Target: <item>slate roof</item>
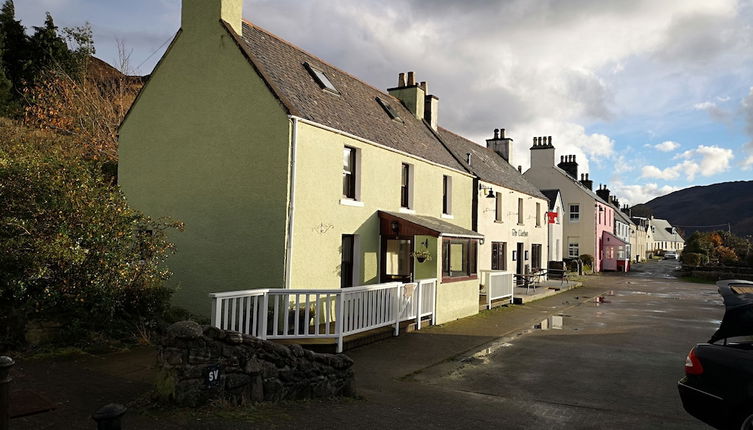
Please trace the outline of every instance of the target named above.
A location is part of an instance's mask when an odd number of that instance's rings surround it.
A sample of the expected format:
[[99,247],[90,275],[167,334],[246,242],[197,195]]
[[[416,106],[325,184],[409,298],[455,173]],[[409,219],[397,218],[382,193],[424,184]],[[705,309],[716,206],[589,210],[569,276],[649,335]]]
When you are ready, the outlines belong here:
[[[226,27],[272,91],[290,114],[354,135],[359,137],[463,172],[468,172],[437,139],[423,121],[417,119],[398,99],[367,84],[249,22],[243,21],[242,37],[238,37],[230,27]],[[305,62],[322,71],[338,91],[339,95],[323,90],[305,67]],[[391,119],[382,106],[376,100],[377,96],[388,103],[398,112],[401,121]]]
[[655,227],[654,232],[654,241],[669,241],[684,242],[684,240],[679,233],[673,235],[671,232],[672,228],[671,224],[667,220],[655,218],[649,220],[651,226]]
[[619,217],[622,222],[628,225],[635,225],[635,223],[623,212],[620,209],[613,206],[613,208],[617,217]]
[[434,217],[397,212],[381,211],[379,213],[384,213],[394,217],[402,219],[414,224],[418,225],[433,231],[442,236],[456,237],[477,238],[481,239],[485,237],[477,232],[463,228],[440,219]]
[[554,206],[556,202],[557,196],[560,192],[560,190],[558,189],[544,189],[546,190],[541,190],[541,193],[549,199],[549,210],[552,211],[556,208]]
[[[442,141],[463,165],[467,169],[484,181],[532,196],[544,199],[547,199],[536,187],[525,179],[521,173],[498,154],[491,150],[439,126],[438,133]],[[471,165],[467,163],[466,153],[471,153]]]

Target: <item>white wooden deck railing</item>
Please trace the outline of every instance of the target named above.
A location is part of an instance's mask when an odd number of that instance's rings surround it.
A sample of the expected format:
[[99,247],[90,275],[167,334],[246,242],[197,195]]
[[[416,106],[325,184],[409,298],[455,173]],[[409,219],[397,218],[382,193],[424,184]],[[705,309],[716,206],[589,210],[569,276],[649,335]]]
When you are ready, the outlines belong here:
[[425,279],[410,283],[389,283],[341,289],[320,290],[310,289],[265,289],[215,293],[209,294],[212,301],[212,325],[219,328],[251,335],[263,339],[333,338],[337,340],[337,352],[342,352],[343,337],[387,326],[394,326],[394,336],[398,335],[400,322],[415,319],[417,329],[421,328],[422,317],[430,316],[434,325],[437,279]]
[[492,301],[507,298],[508,298],[511,304],[513,300],[514,282],[513,274],[509,272],[492,270],[482,270],[482,284],[481,295],[486,295],[487,309],[491,309],[492,305]]

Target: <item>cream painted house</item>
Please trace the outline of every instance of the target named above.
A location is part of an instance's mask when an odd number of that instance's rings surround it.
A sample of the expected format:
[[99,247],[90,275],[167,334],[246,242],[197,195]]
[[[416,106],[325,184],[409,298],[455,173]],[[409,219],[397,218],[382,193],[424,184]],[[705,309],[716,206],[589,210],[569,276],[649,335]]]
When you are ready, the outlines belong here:
[[486,148],[462,137],[440,128],[439,135],[445,144],[478,179],[472,190],[474,194],[474,229],[484,236],[484,241],[479,250],[479,269],[484,270],[499,270],[519,274],[547,268],[549,251],[546,213],[550,202],[537,188],[523,178],[522,174],[512,165],[511,154],[512,139],[506,138],[504,129],[494,131],[494,137],[486,141]]
[[555,148],[552,144],[551,137],[536,137],[530,150],[531,160],[531,167],[524,173],[523,177],[540,189],[559,188],[565,209],[563,220],[563,258],[575,258],[585,254],[590,255],[594,258],[594,271],[609,270],[616,270],[616,265],[604,267],[604,262],[609,263],[615,260],[606,258],[604,243],[613,240],[614,218],[614,207],[591,190],[592,182],[586,177],[578,181],[578,166],[574,155],[562,156],[559,163],[555,165]]
[[[649,237],[652,236],[647,218],[631,217],[631,221],[634,223],[635,227],[634,231],[631,231],[631,246],[634,242],[636,244],[632,248],[632,257],[635,262],[641,262],[648,258],[649,246]],[[624,209],[630,216],[629,208]]]
[[[442,144],[437,126],[438,98],[428,94],[425,85],[401,74],[398,86],[384,93],[251,23],[242,19],[242,0],[183,0],[181,27],[120,127],[119,182],[131,205],[152,216],[168,216],[185,222],[185,232],[171,236],[178,253],[169,259],[176,304],[205,315],[209,312],[208,292],[271,288],[331,289],[383,282],[438,278],[435,320],[440,323],[478,313],[477,249],[482,235],[473,231],[473,204],[477,195],[474,175]],[[526,201],[526,213],[533,214],[536,209]]]
[[679,253],[684,249],[684,240],[675,227],[670,224],[667,220],[651,217],[648,220],[653,236],[653,244],[652,251],[659,251],[664,252],[671,251]]

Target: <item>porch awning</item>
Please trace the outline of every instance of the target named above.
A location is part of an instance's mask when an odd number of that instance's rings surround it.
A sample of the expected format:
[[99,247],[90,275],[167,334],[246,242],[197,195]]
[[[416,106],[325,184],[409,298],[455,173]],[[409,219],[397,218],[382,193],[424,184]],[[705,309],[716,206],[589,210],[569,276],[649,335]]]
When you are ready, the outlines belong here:
[[629,243],[624,241],[612,234],[606,231],[603,231],[602,238],[602,246],[629,246]]
[[483,239],[484,236],[476,232],[455,225],[440,219],[434,217],[419,215],[382,211],[378,212],[380,220],[380,234],[385,235],[398,235],[405,236],[424,235],[436,237],[452,237],[478,239]]

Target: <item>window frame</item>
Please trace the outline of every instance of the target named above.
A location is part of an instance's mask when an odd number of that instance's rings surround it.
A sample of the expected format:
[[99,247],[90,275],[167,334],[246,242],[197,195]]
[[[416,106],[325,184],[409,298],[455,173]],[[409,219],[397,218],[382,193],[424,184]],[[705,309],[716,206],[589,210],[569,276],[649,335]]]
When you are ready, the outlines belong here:
[[502,223],[503,221],[503,208],[502,193],[500,192],[496,192],[495,195],[495,222]]
[[[568,205],[569,209],[568,213],[570,222],[579,222],[580,220],[580,204],[578,203],[571,203]],[[572,209],[575,208],[575,210]]]
[[[491,270],[496,270],[507,271],[507,242],[491,242]],[[501,262],[501,268],[499,267]]]
[[448,175],[443,175],[443,180],[442,189],[443,193],[442,202],[442,215],[452,215],[452,177]]
[[[342,198],[357,201],[358,200],[358,175],[359,171],[358,158],[358,149],[352,146],[344,145],[343,148],[343,162],[342,171],[343,179]],[[350,149],[349,160],[351,166],[349,172],[346,168],[345,161],[345,151]],[[346,177],[348,178],[346,183]]]
[[518,220],[517,224],[519,225],[523,225],[524,223],[524,199],[522,198],[518,198]]
[[[452,238],[443,238],[442,243],[442,282],[453,282],[473,279],[477,279],[478,239],[450,237]],[[462,263],[463,268],[460,272],[451,270],[453,261],[451,257],[450,246],[453,244],[463,244]]]
[[400,208],[409,210],[413,209],[413,194],[412,190],[413,180],[413,166],[408,163],[401,163],[401,178],[400,201]]
[[[568,240],[568,257],[571,258],[576,258],[580,256],[579,251],[579,242],[574,242],[570,240]],[[573,255],[573,250],[575,250],[575,255]]]

